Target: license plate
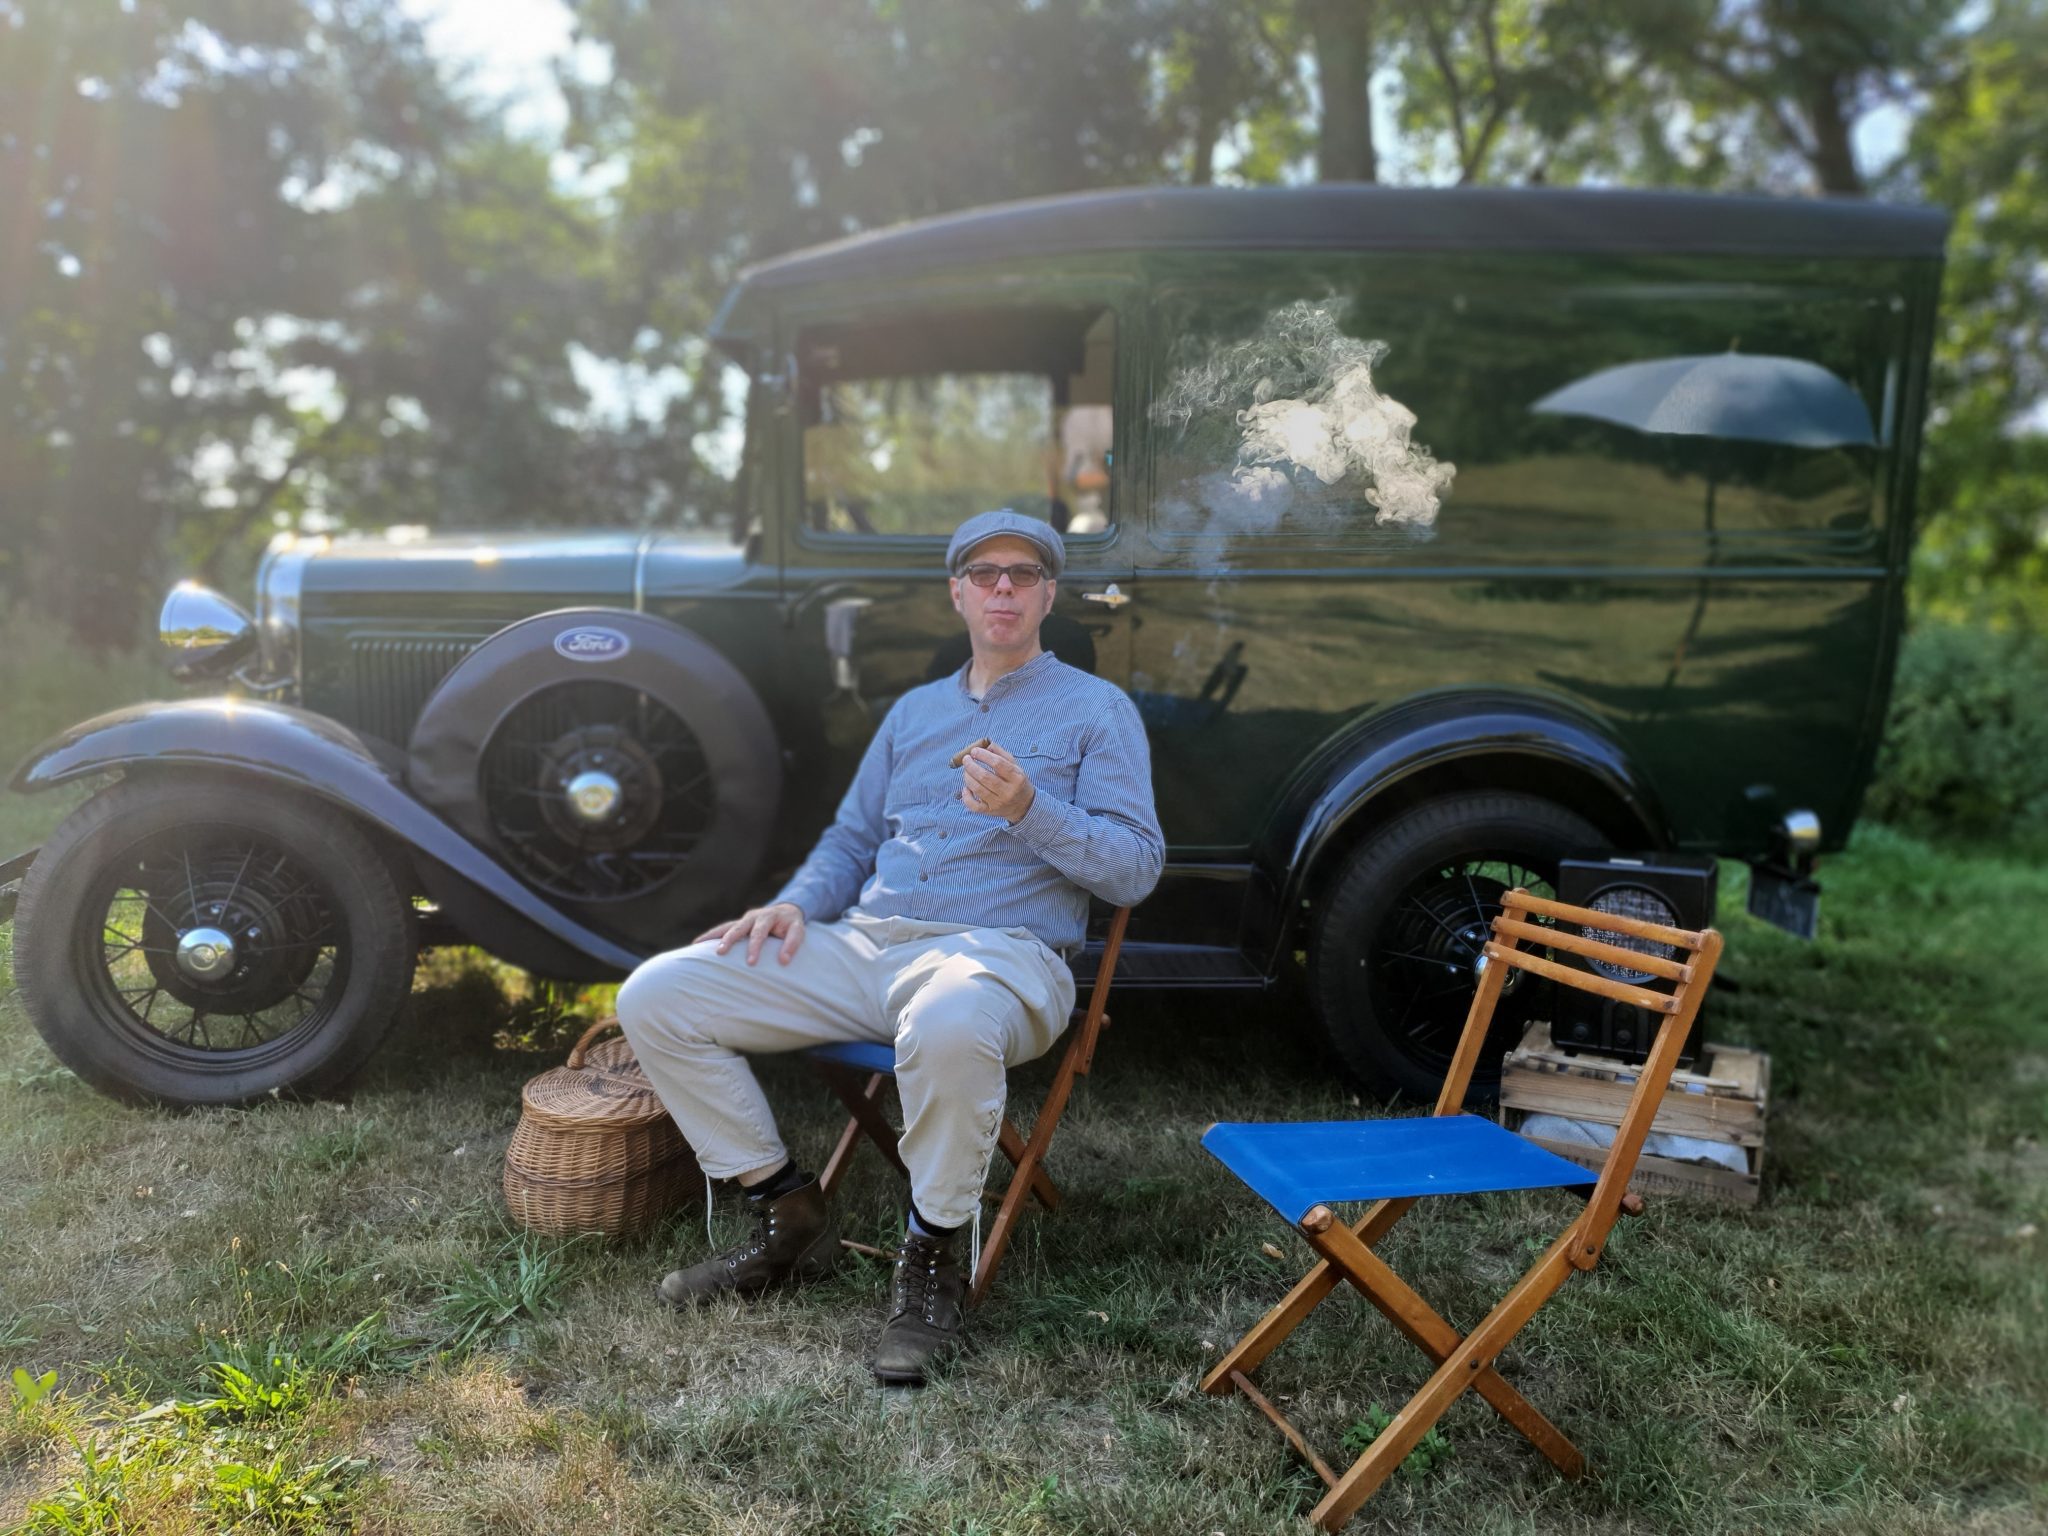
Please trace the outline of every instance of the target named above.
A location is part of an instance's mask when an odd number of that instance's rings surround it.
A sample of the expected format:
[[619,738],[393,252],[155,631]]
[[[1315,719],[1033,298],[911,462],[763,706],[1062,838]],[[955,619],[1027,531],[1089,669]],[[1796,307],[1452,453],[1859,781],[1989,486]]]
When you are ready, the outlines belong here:
[[1779,869],[1752,865],[1747,904],[1750,913],[1792,935],[1808,940],[1816,938],[1820,887],[1816,881]]

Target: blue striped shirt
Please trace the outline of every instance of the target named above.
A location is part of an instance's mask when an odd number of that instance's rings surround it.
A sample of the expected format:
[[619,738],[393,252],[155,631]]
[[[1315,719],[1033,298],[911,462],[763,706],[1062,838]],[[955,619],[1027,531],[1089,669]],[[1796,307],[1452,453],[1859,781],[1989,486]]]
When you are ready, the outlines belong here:
[[[1148,742],[1136,707],[1118,686],[1065,664],[1048,651],[992,683],[979,700],[967,691],[971,660],[955,674],[907,691],[889,711],[870,743],[831,827],[776,899],[796,904],[810,921],[835,920],[851,908],[876,916],[1028,929],[1048,946],[1067,954],[1083,939],[1089,893],[1115,905],[1135,904],[1152,890],[1162,871],[1165,847],[1154,806]],[[964,769],[949,766],[953,755],[985,735],[1010,753],[1035,787],[1033,802],[1016,824],[967,808],[960,797]]]

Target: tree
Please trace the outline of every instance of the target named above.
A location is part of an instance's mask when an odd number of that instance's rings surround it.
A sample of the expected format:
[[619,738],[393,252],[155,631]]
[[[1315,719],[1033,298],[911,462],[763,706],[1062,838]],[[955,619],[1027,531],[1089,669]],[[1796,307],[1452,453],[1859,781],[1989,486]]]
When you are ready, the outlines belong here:
[[1312,48],[1319,90],[1318,180],[1372,182],[1378,180],[1378,155],[1374,140],[1369,86],[1378,58],[1376,51],[1377,0],[1301,0],[1303,24]]
[[1291,117],[1300,114],[1299,92],[1292,77],[1295,48],[1284,14],[1239,0],[1182,0],[1154,14],[1160,77],[1165,85],[1160,115],[1168,126],[1186,139],[1186,181],[1199,186],[1213,183],[1218,143],[1233,129],[1270,116],[1277,105]]
[[141,0],[124,5],[15,0],[0,10],[0,198],[15,215],[0,238],[0,590],[16,601],[29,594],[92,645],[125,644],[162,580],[155,570],[241,566],[278,519],[478,521],[543,495],[553,516],[590,515],[575,466],[591,453],[573,418],[586,402],[566,359],[595,230],[553,191],[541,151],[513,143],[447,91],[414,26],[368,0]]
[[1611,147],[1607,136],[1615,119],[1634,108],[1640,95],[1640,51],[1629,31],[1627,0],[1393,0],[1386,17],[1402,86],[1399,116],[1412,159],[1438,178],[1457,182],[1574,180],[1584,170],[1608,168]]
[[1855,159],[1853,133],[1858,118],[1881,104],[1911,102],[1949,47],[1962,0],[1639,0],[1628,8],[1633,33],[1647,67],[1657,70],[1667,109],[1679,108],[1725,142],[1725,159],[1717,156],[1716,176],[1759,184],[1807,182],[1822,193],[1860,196],[1868,190],[1868,172]]
[[1898,186],[1954,211],[1936,354],[1935,403],[1921,480],[1921,505],[1926,524],[1919,550],[1918,586],[1936,607],[1955,613],[1992,613],[2037,624],[2048,621],[2048,325],[2048,12],[2041,0],[2002,0],[1966,42],[1960,68],[1936,89],[1912,136]]

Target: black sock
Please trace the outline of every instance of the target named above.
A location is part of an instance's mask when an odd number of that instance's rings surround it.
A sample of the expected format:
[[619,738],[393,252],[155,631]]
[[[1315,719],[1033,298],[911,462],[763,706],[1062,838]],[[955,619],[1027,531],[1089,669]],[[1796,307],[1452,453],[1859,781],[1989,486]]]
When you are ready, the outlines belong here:
[[921,1229],[926,1233],[941,1239],[949,1238],[960,1229],[956,1226],[943,1226],[930,1220],[912,1202],[910,1209],[910,1216],[917,1228]]
[[748,1199],[763,1202],[777,1199],[814,1180],[815,1175],[799,1167],[790,1159],[774,1174],[767,1179],[747,1188],[745,1192]]

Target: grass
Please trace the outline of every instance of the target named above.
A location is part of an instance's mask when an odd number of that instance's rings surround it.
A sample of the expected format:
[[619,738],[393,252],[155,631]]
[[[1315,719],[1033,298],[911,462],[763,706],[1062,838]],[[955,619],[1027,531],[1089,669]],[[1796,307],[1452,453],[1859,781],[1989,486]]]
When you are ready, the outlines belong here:
[[[802,1293],[673,1316],[648,1300],[652,1277],[705,1251],[701,1208],[632,1244],[542,1243],[509,1228],[496,1186],[523,1079],[557,1060],[605,991],[550,992],[469,951],[427,956],[406,1019],[349,1101],[170,1115],[115,1106],[56,1066],[0,976],[0,1530],[850,1533],[1296,1532],[1320,1488],[1256,1412],[1195,1390],[1204,1365],[1285,1290],[1307,1249],[1195,1147],[1211,1118],[1367,1114],[1298,1025],[1297,1000],[1127,999],[1052,1154],[1068,1202],[1055,1218],[1029,1217],[958,1370],[923,1394],[882,1393],[865,1372],[887,1276],[859,1256]],[[1505,1356],[1502,1370],[1588,1453],[1591,1475],[1570,1485],[1469,1399],[1362,1514],[1355,1531],[2020,1532],[2048,1526],[2048,1150],[2048,954],[2029,935],[2048,902],[2048,870],[2011,852],[1946,849],[1871,826],[1828,869],[1821,941],[1803,946],[1743,917],[1738,870],[1723,895],[1733,989],[1715,997],[1714,1031],[1772,1052],[1775,1101],[1760,1209],[1663,1203],[1619,1230],[1596,1274],[1569,1284]],[[1420,1379],[1420,1358],[1365,1307],[1336,1298],[1261,1373],[1327,1459],[1366,1442]],[[1396,1229],[1387,1257],[1455,1321],[1471,1322],[1563,1218],[1552,1198],[1514,1196],[1445,1203]],[[767,1062],[763,1080],[799,1155],[820,1159],[838,1122],[824,1095],[790,1062]],[[849,1236],[887,1242],[901,1194],[868,1157],[844,1190]],[[54,809],[14,799],[0,824],[36,840]],[[1047,1079],[1043,1063],[1017,1075],[1027,1104]]]

